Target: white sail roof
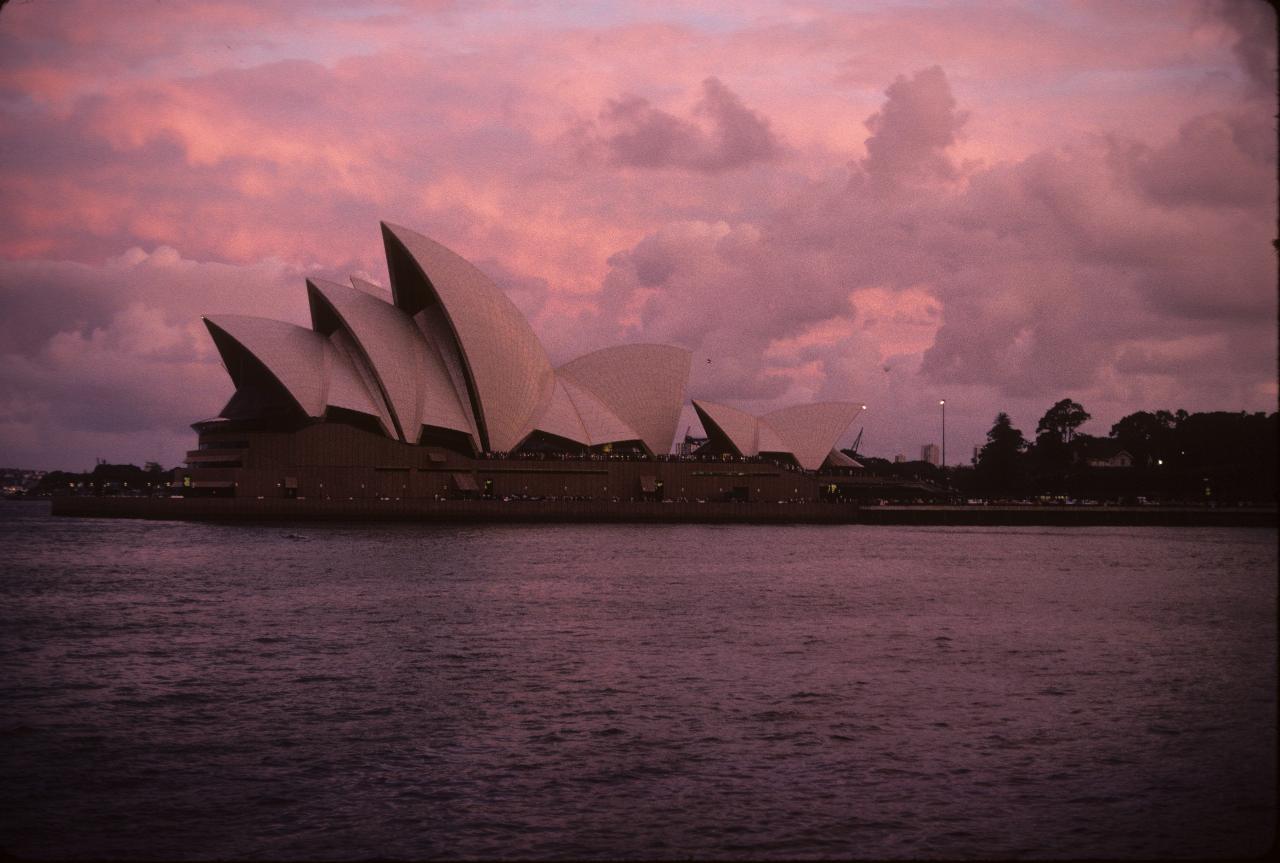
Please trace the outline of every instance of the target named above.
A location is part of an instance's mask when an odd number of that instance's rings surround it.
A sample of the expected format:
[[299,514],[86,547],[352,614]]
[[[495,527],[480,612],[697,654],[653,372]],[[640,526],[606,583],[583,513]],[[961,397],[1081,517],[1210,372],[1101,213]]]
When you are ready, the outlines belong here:
[[591,392],[580,386],[571,379],[557,376],[557,383],[568,395],[586,431],[590,445],[595,446],[607,443],[615,443],[640,439],[638,433],[622,420]]
[[[260,365],[309,416],[321,418],[329,407],[373,416],[387,435],[411,443],[420,442],[424,426],[466,433],[476,449],[503,451],[514,449],[535,429],[589,446],[636,440],[656,455],[671,451],[690,369],[690,351],[650,343],[597,350],[553,370],[540,343],[516,306],[479,270],[445,247],[413,231],[382,223],[392,293],[359,277],[351,276],[351,286],[316,279],[308,280],[313,330],[281,322],[231,315],[208,320],[209,328],[237,385],[255,386]],[[699,412],[711,411],[725,427],[727,436],[744,454],[755,454],[762,424],[754,417],[709,403]],[[767,428],[762,439],[772,447],[777,435]]]
[[[754,456],[763,453],[788,453],[806,470],[818,470],[832,456],[839,438],[862,410],[856,403],[830,402],[798,405],[774,411],[759,417],[722,405],[694,399],[693,404],[709,436],[721,435],[743,456]],[[837,453],[835,463],[845,466],[858,466],[850,459]]]
[[709,437],[718,433],[723,436],[740,455],[746,457],[757,455],[757,419],[748,413],[726,406],[694,399],[692,403]]
[[477,451],[481,448],[472,400],[466,376],[465,364],[441,306],[437,305],[422,310],[413,316],[413,320],[426,341],[433,361],[438,363],[444,369],[447,380],[467,425],[467,430]]
[[392,301],[391,292],[386,288],[365,279],[352,275],[349,279],[353,287],[363,291],[385,301]]
[[473,408],[479,422],[482,440],[488,450],[503,451],[514,449],[536,416],[545,409],[552,396],[555,377],[542,346],[516,305],[473,265],[439,244],[403,227],[382,223],[395,304],[410,316],[435,303],[441,305],[464,362]]
[[839,438],[854,420],[861,409],[858,404],[843,402],[825,402],[791,406],[764,415],[761,419],[776,431],[801,466],[809,470],[819,469]]
[[314,331],[285,322],[264,318],[235,315],[219,315],[204,318],[234,383],[240,388],[243,378],[231,347],[224,339],[228,339],[258,361],[284,388],[304,412],[311,417],[323,416],[325,405],[325,387],[326,339]]
[[756,449],[757,453],[764,452],[790,453],[791,447],[779,434],[773,427],[757,418],[757,434]]
[[338,317],[361,350],[385,395],[403,440],[416,444],[423,424],[470,433],[471,428],[441,358],[429,348],[423,334],[408,315],[394,306],[362,290],[322,280],[308,280],[309,289],[318,295]]
[[691,363],[691,352],[682,348],[653,344],[632,344],[598,350],[571,361],[556,370],[558,376],[569,379],[592,393],[647,446],[652,454],[665,454],[670,452],[677,429]]
[[359,348],[346,330],[338,327],[328,338],[331,360],[327,366],[328,372],[325,406],[350,410],[375,417],[380,427],[388,437],[396,437],[395,427],[379,387]]
[[859,462],[837,449],[833,448],[824,461],[823,466],[828,467],[864,468],[864,466]]
[[560,437],[586,446],[590,445],[590,439],[573,403],[560,380],[556,380],[553,393],[546,409],[535,425],[535,430]]

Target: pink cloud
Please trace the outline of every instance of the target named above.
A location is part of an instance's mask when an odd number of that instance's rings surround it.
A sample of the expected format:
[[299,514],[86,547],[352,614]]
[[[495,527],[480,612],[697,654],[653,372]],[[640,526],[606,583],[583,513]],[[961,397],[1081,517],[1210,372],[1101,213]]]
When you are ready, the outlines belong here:
[[600,115],[606,129],[597,140],[615,164],[644,168],[676,167],[716,174],[759,161],[768,161],[779,155],[782,148],[766,119],[742,104],[741,100],[718,79],[712,77],[702,81],[702,96],[693,109],[695,117],[706,120],[710,128],[704,129],[697,123],[652,107],[647,100],[628,94],[610,101]]
[[863,169],[876,181],[892,182],[914,178],[955,180],[957,172],[946,151],[956,142],[958,133],[966,118],[964,113],[956,111],[956,103],[942,69],[936,66],[916,73],[909,79],[900,75],[887,90],[884,107],[866,120],[866,127],[871,133],[865,144],[868,155],[862,162]]
[[1275,129],[1265,116],[1254,112],[1217,112],[1197,116],[1181,127],[1177,139],[1155,148],[1133,141],[1128,150],[1116,156],[1127,163],[1123,167],[1148,197],[1166,204],[1196,206],[1216,205],[1250,207],[1263,204],[1274,195],[1270,185],[1276,161]]
[[[978,440],[998,408],[1033,411],[1071,389],[1097,417],[1178,396],[1186,407],[1274,405],[1275,226],[1274,45],[1260,37],[1255,4],[1170,3],[1158,17],[1115,3],[949,7],[823,5],[622,9],[588,24],[543,7],[222,2],[101,6],[9,3],[0,15],[0,300],[4,363],[0,446],[89,446],[93,436],[120,446],[119,430],[72,419],[41,394],[74,361],[95,361],[152,424],[159,408],[132,384],[166,393],[165,375],[205,389],[207,372],[143,352],[142,341],[191,350],[173,334],[202,312],[235,311],[304,319],[302,275],[385,277],[375,224],[383,218],[421,228],[476,261],[513,295],[558,360],[623,339],[671,341],[696,350],[694,394],[762,409],[814,397],[874,400],[887,448],[912,447],[943,388],[956,400],[955,422]],[[179,425],[199,406],[177,404]]]

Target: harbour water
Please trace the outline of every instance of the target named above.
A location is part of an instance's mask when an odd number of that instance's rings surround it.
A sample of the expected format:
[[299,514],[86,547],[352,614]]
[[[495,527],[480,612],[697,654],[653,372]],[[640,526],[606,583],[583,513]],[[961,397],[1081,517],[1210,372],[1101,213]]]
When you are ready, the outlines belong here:
[[1248,856],[1270,847],[1276,812],[1277,538],[1275,529],[628,526],[233,525],[52,518],[45,504],[0,504],[0,848],[23,857],[208,859],[497,858],[1027,858]]

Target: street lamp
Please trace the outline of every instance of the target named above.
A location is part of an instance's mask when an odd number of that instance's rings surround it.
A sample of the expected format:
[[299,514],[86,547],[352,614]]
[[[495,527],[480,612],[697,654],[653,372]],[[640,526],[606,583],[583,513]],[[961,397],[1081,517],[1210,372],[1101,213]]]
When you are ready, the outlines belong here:
[[940,399],[939,404],[941,408],[941,426],[942,438],[941,461],[942,468],[945,470],[946,462],[946,432],[945,413],[946,399]]

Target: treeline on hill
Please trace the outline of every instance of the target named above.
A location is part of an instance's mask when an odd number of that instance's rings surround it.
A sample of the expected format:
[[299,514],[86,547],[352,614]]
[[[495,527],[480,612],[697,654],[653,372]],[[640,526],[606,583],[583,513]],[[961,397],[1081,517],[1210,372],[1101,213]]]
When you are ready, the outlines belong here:
[[70,495],[114,495],[145,496],[167,492],[171,474],[156,463],[149,461],[143,469],[131,464],[114,464],[100,463],[90,472],[76,472],[54,471],[46,474],[34,488],[27,492],[27,496]]
[[1277,455],[1280,439],[1277,414],[1213,412],[1189,414],[1185,410],[1131,413],[1113,425],[1109,437],[1100,438],[1076,432],[1090,417],[1080,404],[1065,398],[1049,409],[1037,425],[1035,441],[1029,443],[1004,415],[999,415],[975,464],[975,479],[980,488],[1044,493],[1093,498],[1138,497],[1210,503],[1274,503],[1277,495]]
[[[1112,426],[1109,437],[1096,437],[1076,431],[1091,417],[1079,403],[1065,398],[1052,406],[1038,422],[1035,439],[1030,442],[1005,413],[998,414],[972,467],[947,470],[946,480],[952,489],[968,497],[1021,499],[1048,496],[1134,503],[1139,499],[1221,504],[1274,503],[1277,498],[1277,453],[1280,448],[1280,427],[1277,414],[1256,413],[1140,411],[1124,417]],[[888,471],[888,476],[912,471],[919,479],[943,482],[942,471],[928,464],[891,465],[883,460],[859,457],[870,470]]]

